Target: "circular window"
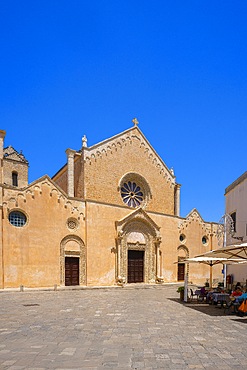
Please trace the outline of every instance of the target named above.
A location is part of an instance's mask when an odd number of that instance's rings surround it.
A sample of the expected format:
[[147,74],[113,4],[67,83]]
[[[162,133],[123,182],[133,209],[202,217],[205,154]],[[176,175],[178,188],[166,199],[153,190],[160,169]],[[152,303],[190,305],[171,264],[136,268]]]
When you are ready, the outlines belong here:
[[23,213],[19,211],[11,211],[9,215],[9,222],[14,226],[18,227],[22,227],[26,224],[27,220],[26,215]]
[[78,228],[78,221],[74,218],[69,218],[67,221],[67,225],[69,229],[74,229],[74,230]]
[[144,197],[144,195],[141,189],[141,187],[136,184],[136,182],[129,181],[124,183],[123,184],[121,187],[121,196],[125,204],[126,204],[130,207],[134,207],[135,208],[139,206],[140,206],[143,201]]
[[202,239],[202,244],[207,245],[208,243],[208,238],[205,236],[203,236]]
[[186,238],[184,234],[181,234],[179,237],[180,242],[185,242],[186,240]]

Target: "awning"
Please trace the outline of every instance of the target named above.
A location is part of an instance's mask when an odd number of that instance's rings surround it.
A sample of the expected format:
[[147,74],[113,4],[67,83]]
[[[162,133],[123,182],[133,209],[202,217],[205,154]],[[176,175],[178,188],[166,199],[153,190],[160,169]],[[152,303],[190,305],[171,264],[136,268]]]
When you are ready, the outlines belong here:
[[214,257],[212,255],[212,257],[204,255],[200,255],[192,258],[190,258],[183,260],[183,263],[200,263],[205,264],[211,266],[221,263],[223,264],[238,263],[242,261],[241,259],[237,258],[232,258]]
[[222,263],[228,263],[227,261],[234,263],[247,262],[247,243],[243,243],[241,244],[229,245],[229,246],[210,251],[200,255],[194,257],[198,258],[221,259],[225,259],[225,262]]
[[[229,264],[242,263],[247,262],[247,253],[245,258],[244,260],[244,255],[240,255],[243,257],[241,257],[234,252],[232,253],[234,254],[222,254],[222,253],[217,254],[216,252],[220,251],[221,252],[223,248],[220,249],[211,251],[204,254],[183,260],[183,263],[194,263],[205,264],[209,266],[210,266],[210,274],[209,283],[211,288],[212,286],[212,266],[216,265],[220,263],[225,264]],[[187,303],[187,295],[188,287],[187,274],[186,274],[184,283],[185,295],[184,299]],[[245,252],[247,252],[247,248],[247,243],[245,243]],[[224,248],[224,252],[227,249],[227,248]],[[230,252],[230,247],[229,249]],[[177,263],[179,262],[174,262]]]

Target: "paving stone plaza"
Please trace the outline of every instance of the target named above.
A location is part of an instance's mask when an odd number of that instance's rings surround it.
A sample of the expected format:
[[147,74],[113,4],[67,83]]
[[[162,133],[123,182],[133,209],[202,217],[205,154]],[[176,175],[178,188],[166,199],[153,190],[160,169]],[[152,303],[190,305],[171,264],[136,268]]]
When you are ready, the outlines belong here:
[[247,363],[247,318],[224,314],[223,309],[195,304],[183,304],[178,301],[177,285],[164,285],[162,286],[132,286],[121,288],[45,291],[0,291],[0,369],[18,370],[69,369],[84,369],[88,370],[109,369],[225,369],[247,369]]

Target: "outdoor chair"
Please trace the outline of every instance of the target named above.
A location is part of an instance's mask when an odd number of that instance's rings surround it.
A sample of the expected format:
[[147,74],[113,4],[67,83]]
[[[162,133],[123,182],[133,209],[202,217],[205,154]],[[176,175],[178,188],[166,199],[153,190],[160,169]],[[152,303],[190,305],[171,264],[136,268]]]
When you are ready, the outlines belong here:
[[195,292],[194,294],[193,289],[190,289],[190,301],[193,301],[193,298],[196,297]]
[[239,304],[240,306],[239,302],[233,301],[229,298],[230,299],[227,299],[224,305],[224,313],[227,314],[238,314],[239,311],[238,310]]
[[207,296],[207,292],[205,290],[201,289],[197,294],[197,299],[199,302],[203,302],[205,297],[206,300]]

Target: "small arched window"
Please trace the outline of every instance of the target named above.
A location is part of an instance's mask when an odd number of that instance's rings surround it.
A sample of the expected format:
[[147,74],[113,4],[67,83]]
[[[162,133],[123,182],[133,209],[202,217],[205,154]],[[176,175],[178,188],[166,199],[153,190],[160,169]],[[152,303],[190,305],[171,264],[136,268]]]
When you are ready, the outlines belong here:
[[12,185],[17,187],[18,185],[18,173],[16,172],[12,172]]

